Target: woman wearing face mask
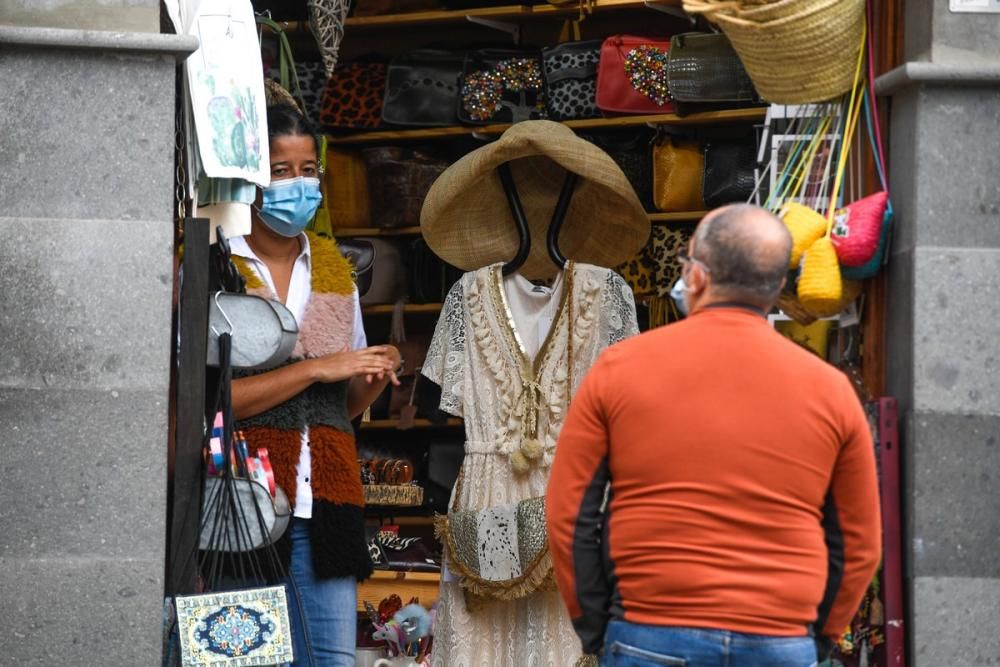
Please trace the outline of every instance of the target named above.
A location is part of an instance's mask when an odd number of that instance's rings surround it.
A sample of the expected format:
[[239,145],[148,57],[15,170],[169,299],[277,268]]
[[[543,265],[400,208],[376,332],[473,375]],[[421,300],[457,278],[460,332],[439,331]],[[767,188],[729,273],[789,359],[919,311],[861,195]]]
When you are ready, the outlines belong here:
[[278,483],[294,501],[293,518],[277,548],[287,559],[289,606],[296,664],[337,667],[354,667],[356,582],[370,575],[372,567],[364,539],[363,497],[351,420],[364,411],[390,381],[398,383],[394,373],[400,362],[399,352],[391,345],[368,347],[351,266],[332,241],[304,231],[320,203],[317,141],[305,118],[290,104],[278,104],[267,108],[272,183],[261,191],[255,206],[251,234],[230,241],[234,262],[247,281],[247,291],[280,300],[295,315],[301,332],[291,359],[281,367],[269,371],[233,373],[233,411],[252,451],[266,446]]

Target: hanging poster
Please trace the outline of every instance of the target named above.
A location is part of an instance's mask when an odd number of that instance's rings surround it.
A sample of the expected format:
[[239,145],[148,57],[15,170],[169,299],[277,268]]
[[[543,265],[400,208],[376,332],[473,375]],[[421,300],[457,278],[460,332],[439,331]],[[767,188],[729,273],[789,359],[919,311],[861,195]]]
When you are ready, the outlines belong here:
[[202,0],[189,24],[188,32],[199,39],[199,48],[185,63],[197,138],[198,149],[205,175],[217,178],[241,178],[266,187],[270,180],[265,101],[260,53],[253,10],[249,0]]

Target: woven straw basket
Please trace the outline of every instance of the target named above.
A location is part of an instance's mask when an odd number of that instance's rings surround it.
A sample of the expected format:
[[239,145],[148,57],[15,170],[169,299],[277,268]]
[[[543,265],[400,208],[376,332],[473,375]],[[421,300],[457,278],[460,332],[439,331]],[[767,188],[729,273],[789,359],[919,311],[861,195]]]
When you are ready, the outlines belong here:
[[778,216],[784,223],[792,236],[793,243],[789,267],[792,271],[797,269],[805,252],[814,242],[825,234],[827,225],[827,220],[817,212],[808,207],[796,202],[786,202],[779,211]]
[[865,18],[865,0],[683,0],[683,7],[688,13],[701,14],[721,28],[735,48],[760,95],[769,103],[798,104],[825,101],[843,94],[851,89],[856,67],[858,47]]
[[844,305],[843,283],[835,249],[829,237],[824,235],[810,246],[803,257],[801,273],[799,277],[797,292],[799,301],[806,310],[819,317],[831,316],[840,312]]

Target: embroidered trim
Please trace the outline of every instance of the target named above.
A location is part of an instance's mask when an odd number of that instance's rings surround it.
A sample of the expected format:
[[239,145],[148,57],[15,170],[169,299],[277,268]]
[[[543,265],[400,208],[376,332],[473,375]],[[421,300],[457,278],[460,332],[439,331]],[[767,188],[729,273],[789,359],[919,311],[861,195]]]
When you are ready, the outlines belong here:
[[579,351],[590,337],[597,322],[598,309],[593,306],[601,291],[601,283],[592,276],[587,275],[580,290],[578,314],[570,321],[565,357],[566,363],[558,365],[553,372],[549,394],[544,403],[549,414],[548,427],[541,441],[543,445],[542,465],[547,468],[551,466],[554,456],[558,437],[573,389],[570,385],[574,350]]
[[477,272],[472,278],[467,290],[468,303],[473,333],[479,347],[482,351],[484,359],[498,386],[498,394],[501,399],[501,409],[499,415],[499,424],[496,435],[496,449],[503,453],[510,454],[504,446],[511,432],[516,430],[519,424],[513,414],[513,403],[510,376],[501,351],[490,331],[482,299],[480,280],[483,272]]

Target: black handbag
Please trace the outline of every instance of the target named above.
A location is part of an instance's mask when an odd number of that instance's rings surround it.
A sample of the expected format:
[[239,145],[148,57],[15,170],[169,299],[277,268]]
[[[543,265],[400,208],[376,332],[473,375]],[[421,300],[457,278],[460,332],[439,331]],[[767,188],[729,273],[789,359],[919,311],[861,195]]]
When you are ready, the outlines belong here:
[[459,121],[470,124],[509,123],[545,118],[544,88],[541,60],[539,52],[493,49],[485,49],[467,53],[464,64],[460,92]]
[[655,137],[655,131],[650,128],[640,128],[611,134],[589,135],[583,136],[610,155],[622,170],[633,187],[643,206],[647,211],[655,210],[653,199],[652,141]]
[[461,276],[463,272],[440,259],[429,247],[423,237],[413,240],[408,255],[408,281],[410,288],[410,303],[439,303],[443,302],[448,292],[454,284]]
[[386,90],[382,112],[382,120],[388,124],[404,126],[448,126],[457,124],[456,112],[459,102],[459,86],[464,64],[464,54],[460,52],[426,49],[422,49],[393,58],[388,67]]
[[753,140],[739,142],[721,142],[709,143],[705,150],[705,173],[703,183],[703,196],[706,206],[710,209],[729,203],[745,203],[750,199],[755,188],[755,174],[757,149]]
[[545,94],[547,111],[550,118],[558,120],[593,118],[601,115],[596,105],[596,93],[597,73],[602,40],[593,40],[565,43],[542,51],[542,57],[546,89]]
[[739,57],[724,34],[718,33],[685,33],[672,37],[668,55],[667,80],[669,93],[674,100],[689,103],[750,102],[757,98],[752,82]]
[[371,287],[373,275],[373,268],[375,260],[375,248],[372,241],[361,238],[339,239],[337,245],[343,255],[350,261],[354,268],[356,286],[360,297],[364,297]]

